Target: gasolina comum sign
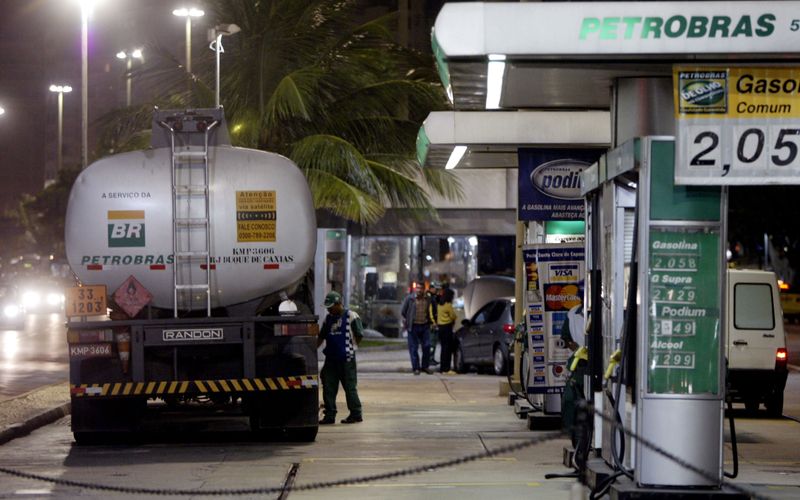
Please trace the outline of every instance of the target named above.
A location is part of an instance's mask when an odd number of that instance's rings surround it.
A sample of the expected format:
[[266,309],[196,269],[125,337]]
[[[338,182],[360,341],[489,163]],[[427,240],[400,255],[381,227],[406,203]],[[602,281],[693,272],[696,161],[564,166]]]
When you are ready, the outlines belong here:
[[677,66],[673,72],[675,116],[677,127],[675,182],[679,184],[716,185],[800,184],[800,67],[687,67]]

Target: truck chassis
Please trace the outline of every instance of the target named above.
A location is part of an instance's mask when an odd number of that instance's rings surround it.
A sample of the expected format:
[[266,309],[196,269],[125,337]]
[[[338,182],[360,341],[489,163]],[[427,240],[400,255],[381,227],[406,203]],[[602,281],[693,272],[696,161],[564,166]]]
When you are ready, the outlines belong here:
[[70,346],[70,387],[72,407],[72,430],[78,444],[100,441],[111,433],[129,433],[139,431],[150,401],[160,400],[175,408],[188,403],[201,401],[219,411],[248,416],[253,433],[280,430],[291,440],[313,441],[317,434],[319,405],[316,337],[318,327],[314,316],[195,318],[72,322],[68,323],[68,338]]

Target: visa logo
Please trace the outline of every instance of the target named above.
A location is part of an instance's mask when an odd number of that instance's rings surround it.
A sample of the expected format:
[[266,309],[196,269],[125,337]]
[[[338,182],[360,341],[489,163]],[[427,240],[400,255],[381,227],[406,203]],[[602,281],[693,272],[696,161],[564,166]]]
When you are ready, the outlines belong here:
[[109,210],[107,216],[108,220],[107,231],[109,247],[145,247],[145,235],[144,210]]

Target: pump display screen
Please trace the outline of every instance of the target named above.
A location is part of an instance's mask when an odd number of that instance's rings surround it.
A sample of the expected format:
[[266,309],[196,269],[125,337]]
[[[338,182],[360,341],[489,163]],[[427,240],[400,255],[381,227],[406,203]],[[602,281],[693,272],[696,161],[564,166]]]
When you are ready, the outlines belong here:
[[691,230],[683,228],[650,228],[649,239],[648,299],[648,392],[660,394],[718,394],[719,388],[720,299],[718,258],[719,246],[719,233],[706,230]]

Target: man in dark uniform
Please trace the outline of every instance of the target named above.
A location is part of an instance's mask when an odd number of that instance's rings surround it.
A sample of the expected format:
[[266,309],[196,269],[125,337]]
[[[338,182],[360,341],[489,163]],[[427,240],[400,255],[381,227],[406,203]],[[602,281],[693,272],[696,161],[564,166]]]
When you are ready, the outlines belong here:
[[356,348],[363,336],[363,327],[358,314],[343,307],[340,293],[333,291],[326,296],[324,305],[328,312],[318,338],[318,348],[323,342],[327,343],[324,349],[325,359],[320,375],[323,393],[324,417],[318,422],[322,425],[335,423],[336,413],[336,399],[340,383],[344,389],[349,416],[340,422],[347,424],[362,422],[362,407],[357,391],[357,371],[355,355]]
[[576,439],[574,426],[577,401],[585,399],[584,384],[584,378],[587,373],[588,361],[585,337],[585,322],[583,316],[583,309],[582,304],[569,309],[561,331],[560,336],[566,347],[574,352],[567,361],[567,367],[570,373],[566,381],[562,398],[562,419],[564,430],[570,433],[574,446]]

